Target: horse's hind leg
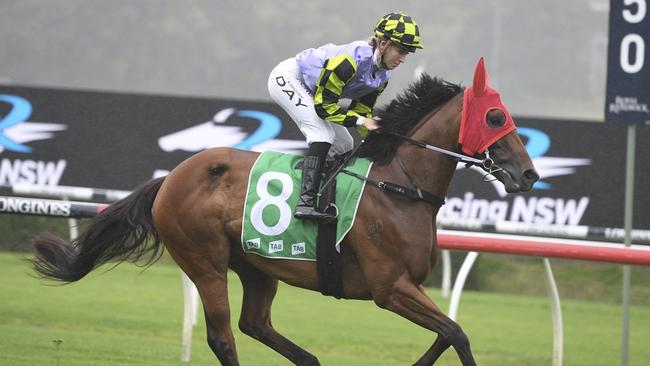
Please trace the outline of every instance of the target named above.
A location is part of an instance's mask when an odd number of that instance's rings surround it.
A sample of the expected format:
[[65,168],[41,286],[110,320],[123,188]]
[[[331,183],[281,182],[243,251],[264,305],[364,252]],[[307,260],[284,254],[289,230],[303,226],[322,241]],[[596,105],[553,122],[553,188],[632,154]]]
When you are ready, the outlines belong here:
[[208,344],[223,366],[239,366],[234,337],[231,326],[227,281],[229,254],[228,240],[224,236],[212,235],[218,239],[209,240],[198,238],[190,238],[180,231],[161,235],[170,254],[196,286],[201,298],[205,314]]
[[271,348],[285,357],[295,364],[303,366],[313,366],[320,365],[317,358],[289,340],[277,332],[273,327],[271,321],[271,308],[278,286],[278,281],[245,262],[233,260],[230,267],[239,275],[243,288],[243,299],[239,327],[241,331]]
[[211,349],[217,357],[222,365],[227,366],[238,366],[239,364],[233,335],[230,320],[230,314],[227,291],[227,278],[226,273],[220,273],[215,276],[205,276],[195,283],[203,303],[205,314],[207,333],[207,341]]

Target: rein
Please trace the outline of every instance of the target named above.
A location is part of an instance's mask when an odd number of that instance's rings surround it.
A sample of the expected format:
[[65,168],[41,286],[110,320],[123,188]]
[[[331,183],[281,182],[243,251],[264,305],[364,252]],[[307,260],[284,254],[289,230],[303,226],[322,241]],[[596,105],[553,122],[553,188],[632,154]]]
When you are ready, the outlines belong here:
[[[341,169],[342,172],[367,182],[385,192],[396,194],[415,200],[423,201],[437,208],[441,207],[445,203],[444,199],[437,196],[418,187],[413,176],[407,169],[401,158],[396,155],[395,157],[400,167],[415,189],[408,188],[394,183],[374,180],[349,171],[345,169]],[[485,159],[479,159],[431,145],[394,132],[387,131],[383,131],[379,133],[390,135],[398,138],[418,147],[444,154],[452,157],[458,161],[464,163],[468,167],[474,165],[479,167],[487,173],[482,180],[487,181],[486,177],[491,174],[503,170],[489,156],[489,150],[485,150]],[[356,155],[360,147],[366,140],[362,140],[360,145],[348,156],[348,160]],[[340,168],[344,168],[346,164],[342,164]]]
[[460,162],[465,163],[467,167],[474,165],[479,167],[490,174],[501,170],[489,156],[489,150],[485,151],[486,158],[481,160],[473,157],[434,146],[428,144],[394,132],[386,131],[381,133],[393,136],[401,139],[415,146],[448,155],[453,157]]
[[344,169],[342,172],[349,175],[365,181],[385,192],[400,195],[409,199],[423,201],[437,208],[441,207],[445,203],[444,199],[421,189],[416,185],[413,177],[406,169],[402,160],[396,157],[403,171],[408,177],[415,189],[408,188],[394,183],[383,181],[377,181]]

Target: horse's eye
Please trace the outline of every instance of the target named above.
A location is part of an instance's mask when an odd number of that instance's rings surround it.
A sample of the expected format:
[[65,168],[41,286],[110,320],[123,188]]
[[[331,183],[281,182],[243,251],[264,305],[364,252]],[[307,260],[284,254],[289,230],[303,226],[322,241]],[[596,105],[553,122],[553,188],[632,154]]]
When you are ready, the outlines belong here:
[[506,118],[505,114],[502,110],[498,109],[492,109],[487,113],[486,118],[486,122],[490,128],[497,128],[501,127],[505,124],[506,120]]

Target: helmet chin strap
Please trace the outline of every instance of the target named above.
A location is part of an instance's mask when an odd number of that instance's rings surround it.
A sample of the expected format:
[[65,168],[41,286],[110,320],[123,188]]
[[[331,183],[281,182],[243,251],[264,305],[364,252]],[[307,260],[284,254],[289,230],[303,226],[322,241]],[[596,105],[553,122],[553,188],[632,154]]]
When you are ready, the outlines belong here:
[[[379,44],[378,43],[376,50],[376,52],[378,52],[380,57],[378,61],[376,57],[375,58],[376,63],[377,61],[377,65],[380,69],[384,69],[384,70],[388,69],[388,68],[384,61],[384,53],[386,48],[384,48],[384,51],[380,51],[379,46]],[[391,41],[390,40],[386,40],[387,44]]]
[[384,55],[385,54],[381,53],[380,63],[380,67],[383,69],[388,69],[388,66],[384,63],[383,59],[384,61]]

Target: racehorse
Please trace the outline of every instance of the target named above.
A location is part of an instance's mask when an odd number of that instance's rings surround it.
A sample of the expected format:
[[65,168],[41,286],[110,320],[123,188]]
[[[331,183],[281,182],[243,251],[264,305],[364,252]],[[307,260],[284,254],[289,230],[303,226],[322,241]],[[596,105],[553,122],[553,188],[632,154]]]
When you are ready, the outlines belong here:
[[[319,291],[316,262],[275,259],[244,253],[241,241],[243,210],[249,173],[259,153],[228,148],[214,148],[199,153],[182,162],[167,177],[150,180],[94,218],[79,238],[71,242],[50,236],[39,236],[33,240],[37,253],[33,262],[36,272],[43,277],[68,282],[77,281],[98,266],[109,261],[137,260],[150,253],[149,264],[158,259],[164,246],[176,262],[197,286],[205,312],[208,344],[222,365],[239,365],[230,319],[226,276],[231,268],[239,277],[243,287],[243,300],[239,328],[297,365],[319,365],[318,359],[277,332],[271,324],[271,307],[279,281],[306,289]],[[476,68],[472,86],[467,88],[424,75],[380,112],[382,130],[367,137],[359,154],[375,160],[367,179],[407,186],[433,197],[444,197],[460,159],[479,164],[503,184],[508,192],[529,191],[539,177],[506,109],[501,103],[498,92],[490,87],[482,58]],[[446,349],[453,346],[464,366],[476,365],[468,339],[459,325],[446,316],[429,298],[421,285],[436,263],[436,217],[442,200],[437,204],[384,192],[379,185],[367,184],[360,201],[355,222],[342,243],[343,297],[350,299],[372,299],[376,304],[436,333],[438,338],[414,365],[432,365]]]

